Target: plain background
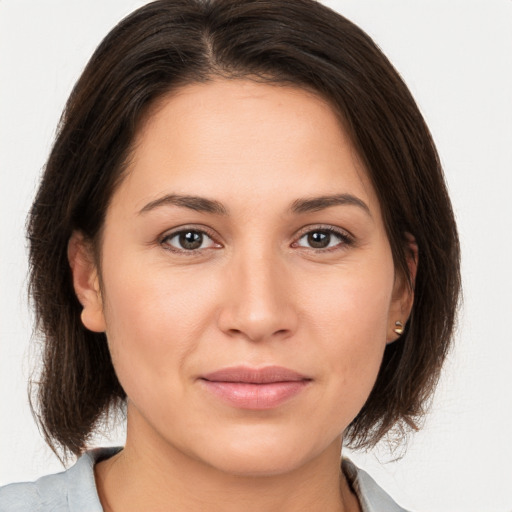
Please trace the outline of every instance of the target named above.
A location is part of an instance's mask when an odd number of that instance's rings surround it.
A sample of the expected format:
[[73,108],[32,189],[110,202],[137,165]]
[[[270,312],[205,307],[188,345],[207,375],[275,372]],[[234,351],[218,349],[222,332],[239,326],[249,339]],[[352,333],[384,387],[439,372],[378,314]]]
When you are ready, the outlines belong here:
[[[361,466],[365,468],[401,505],[414,511],[443,512],[512,512],[512,346],[510,323],[512,315],[512,0],[331,0],[326,3],[357,23],[375,39],[408,83],[433,133],[440,152],[459,225],[463,254],[464,303],[454,351],[450,355],[432,410],[422,431],[414,436],[398,462],[388,462],[393,459],[385,445],[372,453],[350,455]],[[31,479],[63,468],[43,443],[29,410],[26,389],[34,358],[30,347],[31,321],[26,296],[26,254],[23,225],[65,101],[94,48],[119,19],[145,2],[130,0],[31,0],[0,0],[0,380],[0,484]],[[109,441],[100,438],[99,444],[123,442],[122,432],[116,432]]]

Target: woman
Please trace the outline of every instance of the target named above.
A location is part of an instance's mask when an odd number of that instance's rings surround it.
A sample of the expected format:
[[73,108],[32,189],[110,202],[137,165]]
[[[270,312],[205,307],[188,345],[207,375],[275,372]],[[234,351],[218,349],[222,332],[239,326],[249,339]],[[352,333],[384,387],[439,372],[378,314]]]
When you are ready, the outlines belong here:
[[[369,448],[394,428],[416,428],[435,385],[450,341],[459,288],[457,233],[439,161],[427,128],[405,85],[384,56],[359,28],[324,6],[307,0],[231,1],[161,1],[146,5],[121,22],[99,46],[71,95],[30,216],[31,288],[46,349],[39,392],[41,423],[49,444],[56,450],[82,457],[69,471],[28,484],[9,485],[0,491],[0,505],[6,510],[280,510],[401,510],[367,475],[345,459],[340,467],[342,444]],[[88,439],[107,414],[126,406],[127,438],[124,449],[89,451]]]

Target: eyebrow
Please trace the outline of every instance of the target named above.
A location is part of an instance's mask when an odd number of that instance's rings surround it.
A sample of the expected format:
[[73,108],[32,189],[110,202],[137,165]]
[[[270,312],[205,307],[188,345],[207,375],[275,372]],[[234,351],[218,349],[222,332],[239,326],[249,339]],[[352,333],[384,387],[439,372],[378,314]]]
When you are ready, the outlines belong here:
[[293,202],[290,208],[292,212],[300,214],[319,211],[330,207],[342,205],[356,206],[362,209],[371,217],[372,217],[370,210],[367,204],[356,196],[349,194],[338,194],[336,195],[332,195],[310,198],[298,199]]
[[[138,213],[143,214],[162,206],[176,206],[204,213],[210,213],[220,215],[228,215],[228,211],[223,204],[218,201],[196,196],[172,194],[168,194],[145,205]],[[356,196],[349,194],[338,194],[309,198],[303,198],[293,201],[290,207],[290,211],[297,214],[301,214],[319,211],[335,206],[356,206],[360,208],[372,218],[370,210],[367,204]]]
[[176,206],[186,208],[200,212],[221,215],[227,215],[227,210],[220,202],[202,197],[185,195],[168,194],[145,205],[139,212],[139,214],[143,214],[162,206]]

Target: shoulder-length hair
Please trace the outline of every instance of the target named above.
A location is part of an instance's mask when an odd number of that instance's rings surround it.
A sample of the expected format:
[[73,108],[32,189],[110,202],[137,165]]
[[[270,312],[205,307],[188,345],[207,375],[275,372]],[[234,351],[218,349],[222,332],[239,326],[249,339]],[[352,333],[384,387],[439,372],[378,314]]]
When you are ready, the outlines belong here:
[[305,88],[326,99],[340,117],[364,163],[379,200],[397,272],[407,277],[407,232],[415,237],[420,255],[414,287],[415,299],[411,315],[400,340],[387,346],[377,380],[369,398],[345,434],[345,441],[357,447],[371,447],[394,427],[416,428],[434,389],[450,343],[460,290],[458,234],[438,155],[424,119],[402,79],[369,36],[347,19],[314,0],[159,0],[146,5],[122,20],[99,45],[69,97],[28,222],[30,253],[30,290],[36,313],[38,329],[44,340],[43,364],[37,388],[37,415],[47,442],[55,450],[80,454],[104,415],[122,405],[126,397],[113,368],[104,334],[87,331],[80,321],[81,306],[74,293],[66,248],[73,230],[80,230],[98,250],[107,205],[121,180],[137,128],[151,105],[169,91],[190,83],[242,78]]

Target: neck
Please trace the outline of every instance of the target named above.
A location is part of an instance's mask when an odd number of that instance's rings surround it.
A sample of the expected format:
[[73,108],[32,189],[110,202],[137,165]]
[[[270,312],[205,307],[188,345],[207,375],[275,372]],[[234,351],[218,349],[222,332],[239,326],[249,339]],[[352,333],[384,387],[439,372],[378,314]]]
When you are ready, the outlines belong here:
[[152,510],[231,512],[243,510],[247,512],[259,511],[278,512],[319,511],[354,512],[360,510],[357,500],[340,469],[341,437],[316,457],[297,467],[285,472],[269,475],[238,475],[225,472],[181,451],[157,436],[142,436],[140,430],[130,423],[129,415],[126,444],[124,449],[115,456],[96,465],[95,472],[98,491],[105,512]]

